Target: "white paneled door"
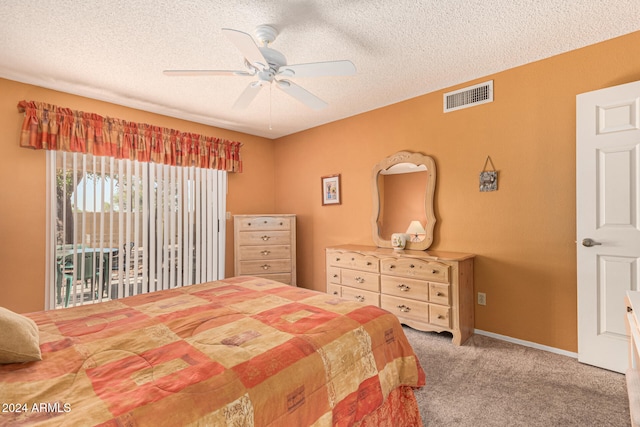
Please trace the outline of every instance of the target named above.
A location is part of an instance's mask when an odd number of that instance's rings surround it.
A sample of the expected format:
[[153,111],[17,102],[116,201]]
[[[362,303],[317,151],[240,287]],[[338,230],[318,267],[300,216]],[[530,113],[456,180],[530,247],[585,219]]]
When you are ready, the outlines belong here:
[[578,288],[578,358],[581,362],[623,373],[628,365],[628,341],[624,323],[625,313],[624,296],[627,290],[638,290],[639,278],[640,238],[640,81],[577,95],[577,142],[576,146],[577,168],[577,258]]

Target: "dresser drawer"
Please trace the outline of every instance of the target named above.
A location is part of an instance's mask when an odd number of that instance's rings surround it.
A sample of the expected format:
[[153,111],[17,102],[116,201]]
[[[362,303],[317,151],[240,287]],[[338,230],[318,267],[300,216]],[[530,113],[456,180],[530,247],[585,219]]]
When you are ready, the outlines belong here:
[[341,298],[352,301],[354,300],[366,304],[371,305],[380,306],[380,294],[375,292],[371,292],[360,289],[358,289],[347,287],[342,287],[342,293]]
[[373,292],[380,292],[379,279],[379,275],[374,273],[369,273],[361,271],[345,269],[341,269],[341,284]]
[[241,275],[262,275],[268,273],[276,273],[291,272],[291,264],[289,260],[250,260],[246,261],[240,261],[239,263],[240,271],[236,274]]
[[334,283],[330,284],[327,284],[327,292],[328,294],[336,296],[341,297],[341,286],[336,284],[332,284]]
[[381,278],[381,293],[396,296],[403,298],[409,298],[426,302],[429,300],[429,282],[393,276],[389,276],[383,275]]
[[356,252],[329,252],[327,256],[328,265],[339,267],[349,268],[377,273],[379,270],[378,258],[374,256],[361,254]]
[[327,268],[327,283],[341,284],[341,269],[337,267],[334,267],[330,266],[328,267]]
[[433,283],[429,283],[429,301],[433,303],[438,304],[449,306],[450,304],[450,286],[447,284]]
[[429,316],[429,303],[385,295],[381,295],[381,308],[382,308],[394,314],[398,317],[421,322],[428,322]]
[[439,262],[408,258],[385,258],[380,261],[380,270],[382,274],[408,277],[417,279],[433,281],[445,283],[449,283],[449,266]]
[[265,279],[274,280],[277,282],[283,283],[286,285],[293,285],[291,278],[291,273],[270,273],[250,274],[244,273],[240,276],[252,276],[261,277]]
[[429,307],[429,323],[434,325],[441,326],[445,328],[451,328],[450,313],[450,309],[449,307],[430,304]]
[[292,281],[292,277],[291,273],[276,273],[272,274],[266,273],[267,274],[263,273],[259,274],[253,274],[253,275],[283,283],[289,285],[293,285]]
[[239,241],[235,243],[242,246],[253,245],[285,245],[291,243],[291,235],[289,231],[254,231],[237,233]]
[[242,246],[238,248],[239,260],[250,260],[263,259],[267,260],[274,259],[290,259],[291,255],[291,249],[290,245],[265,245],[261,246]]
[[258,216],[254,217],[239,218],[236,224],[239,231],[266,230],[291,230],[291,219],[286,217],[270,216],[266,216],[262,217]]

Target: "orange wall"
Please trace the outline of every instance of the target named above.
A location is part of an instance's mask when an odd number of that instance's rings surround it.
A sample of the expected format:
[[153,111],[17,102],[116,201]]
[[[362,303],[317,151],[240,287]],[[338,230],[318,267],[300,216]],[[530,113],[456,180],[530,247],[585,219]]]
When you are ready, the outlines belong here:
[[[575,98],[577,94],[640,79],[640,31],[626,36],[463,84],[459,87],[494,79],[494,103],[444,114],[442,110],[442,91],[433,93],[276,140],[276,207],[279,212],[290,212],[299,214],[298,243],[298,284],[318,290],[325,290],[325,247],[345,243],[372,244],[370,220],[372,203],[370,185],[371,169],[384,157],[402,150],[419,151],[434,157],[437,165],[436,215],[437,219],[433,249],[475,253],[475,290],[487,293],[487,306],[475,306],[475,328],[573,352],[577,351],[577,317],[575,165]],[[320,176],[341,173],[343,203],[338,206],[320,206]],[[499,174],[498,192],[479,193],[478,176],[489,154]]]
[[[147,123],[179,130],[198,133],[243,142],[242,150],[245,172],[240,174],[229,174],[228,187],[227,210],[233,213],[250,213],[269,212],[274,210],[274,152],[272,140],[203,125],[45,89],[0,78],[0,183],[0,268],[2,280],[0,280],[0,305],[19,312],[42,310],[44,306],[45,261],[45,200],[46,196],[45,163],[45,152],[20,148],[18,142],[23,116],[17,109],[18,102],[23,99],[40,101],[83,111],[87,111],[135,122]],[[233,238],[232,221],[228,221],[227,254],[233,254]],[[233,276],[233,259],[231,255],[226,261],[226,276]]]

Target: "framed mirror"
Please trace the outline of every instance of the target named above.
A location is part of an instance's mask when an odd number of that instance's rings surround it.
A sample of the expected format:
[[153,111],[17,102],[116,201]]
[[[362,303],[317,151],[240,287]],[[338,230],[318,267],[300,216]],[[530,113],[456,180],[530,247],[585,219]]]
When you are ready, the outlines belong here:
[[385,158],[374,167],[372,175],[373,212],[372,219],[373,237],[375,244],[379,247],[392,247],[391,235],[395,233],[406,233],[406,244],[405,249],[416,250],[427,250],[433,241],[433,232],[436,221],[433,204],[436,180],[436,170],[434,158],[423,154],[402,151]]

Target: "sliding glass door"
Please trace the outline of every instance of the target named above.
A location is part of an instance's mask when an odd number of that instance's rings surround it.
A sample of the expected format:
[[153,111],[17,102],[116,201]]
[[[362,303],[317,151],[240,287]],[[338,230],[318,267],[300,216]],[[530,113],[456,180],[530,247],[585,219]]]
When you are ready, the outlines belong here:
[[47,308],[57,308],[90,303],[224,278],[226,188],[227,176],[225,171],[188,167],[179,167],[57,151],[49,151],[48,155],[48,201]]

